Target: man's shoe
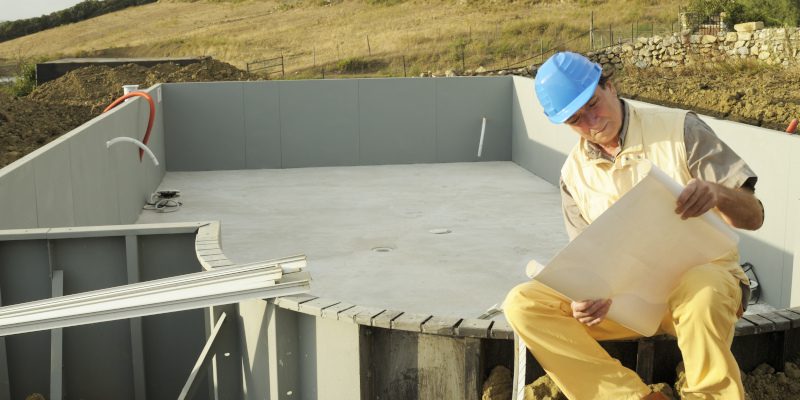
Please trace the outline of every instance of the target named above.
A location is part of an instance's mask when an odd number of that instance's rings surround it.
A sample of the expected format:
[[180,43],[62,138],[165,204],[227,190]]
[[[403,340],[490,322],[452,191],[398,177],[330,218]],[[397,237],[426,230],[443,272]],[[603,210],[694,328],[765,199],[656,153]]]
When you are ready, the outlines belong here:
[[653,392],[644,397],[642,400],[671,400],[663,394],[659,392]]

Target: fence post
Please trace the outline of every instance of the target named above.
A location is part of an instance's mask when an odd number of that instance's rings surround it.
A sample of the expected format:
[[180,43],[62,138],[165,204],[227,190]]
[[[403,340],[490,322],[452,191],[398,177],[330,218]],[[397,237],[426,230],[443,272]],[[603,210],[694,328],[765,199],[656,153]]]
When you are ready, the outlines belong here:
[[371,57],[371,48],[369,40],[369,37],[370,36],[366,35],[366,40],[368,48],[368,53]]
[[462,75],[465,70],[465,50],[466,44],[462,44],[461,49],[462,72]]
[[544,62],[543,58],[544,54],[543,40],[544,39],[540,38],[540,64]]
[[591,11],[590,18],[590,50],[594,50],[594,34],[593,15],[593,11]]
[[404,77],[407,77],[406,64],[406,60],[405,55],[402,56],[403,64],[403,69]]
[[314,45],[313,50],[313,65],[315,68],[316,64],[316,49]]
[[632,21],[631,28],[631,41],[633,44],[634,40],[634,24]]
[[284,60],[284,56],[282,52],[281,54],[281,65],[282,79],[285,79],[285,73]]
[[610,43],[610,45],[613,45],[614,41],[613,40],[613,31],[611,26],[609,26]]

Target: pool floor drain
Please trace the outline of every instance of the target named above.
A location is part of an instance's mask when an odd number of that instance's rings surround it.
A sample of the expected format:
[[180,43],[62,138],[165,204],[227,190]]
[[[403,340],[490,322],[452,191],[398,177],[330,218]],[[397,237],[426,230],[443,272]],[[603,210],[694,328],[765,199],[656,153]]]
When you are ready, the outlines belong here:
[[374,252],[384,253],[391,252],[393,249],[389,247],[375,247],[371,249]]

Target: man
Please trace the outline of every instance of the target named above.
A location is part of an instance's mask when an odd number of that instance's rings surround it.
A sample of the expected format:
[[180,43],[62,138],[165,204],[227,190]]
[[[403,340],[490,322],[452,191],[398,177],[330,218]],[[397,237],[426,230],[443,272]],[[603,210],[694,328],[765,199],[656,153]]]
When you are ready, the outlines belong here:
[[[535,80],[535,91],[547,117],[554,123],[565,123],[580,136],[580,141],[568,156],[561,172],[562,203],[568,234],[573,238],[636,184],[633,165],[640,159],[647,159],[685,187],[677,201],[675,211],[683,219],[698,217],[707,212],[718,212],[727,223],[738,228],[754,230],[763,224],[763,207],[754,194],[756,175],[734,152],[716,137],[713,131],[694,114],[678,110],[660,110],[636,107],[620,99],[615,88],[598,65],[578,54],[563,52],[553,56],[540,67]],[[640,335],[604,317],[612,305],[610,299],[587,299],[573,302],[537,281],[530,281],[512,289],[504,304],[507,319],[545,370],[569,399],[665,399],[661,393],[652,393],[637,375],[609,356],[596,341],[633,338]],[[733,248],[729,254],[708,264],[692,267],[684,275],[668,300],[668,309],[658,332],[675,336],[684,359],[686,382],[681,394],[685,399],[744,399],[739,368],[730,350],[736,321],[741,315],[749,293],[747,277],[740,268],[737,249]],[[597,254],[596,257],[616,257],[612,254]]]

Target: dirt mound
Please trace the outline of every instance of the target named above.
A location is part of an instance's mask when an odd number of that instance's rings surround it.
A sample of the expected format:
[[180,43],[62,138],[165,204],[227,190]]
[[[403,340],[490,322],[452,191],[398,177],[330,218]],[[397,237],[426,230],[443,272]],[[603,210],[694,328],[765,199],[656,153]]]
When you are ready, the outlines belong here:
[[72,71],[57,79],[38,86],[28,97],[14,98],[0,90],[0,168],[8,164],[100,114],[106,106],[122,95],[121,86],[125,84],[139,84],[143,89],[157,83],[180,82],[247,80],[247,73],[223,62],[209,59],[182,67],[171,63],[160,64],[150,68],[129,64],[113,68],[105,66],[92,66]]
[[[745,396],[746,400],[777,400],[800,399],[800,368],[795,362],[786,362],[784,368],[784,372],[778,372],[767,364],[761,364],[748,374],[743,374],[742,378],[746,393]],[[511,371],[502,366],[496,366],[483,384],[482,400],[511,400],[511,395],[513,378]],[[548,375],[544,375],[525,387],[524,400],[557,400],[566,398]],[[675,389],[664,383],[650,385],[651,390],[662,393],[669,399],[682,399],[679,393],[685,385],[685,378],[683,362],[676,367],[677,380],[674,385]]]
[[647,102],[686,109],[720,118],[783,131],[793,118],[800,118],[800,82],[797,78],[800,67],[787,67],[756,65],[749,63],[733,63],[704,66],[700,65],[671,70],[655,68],[642,70],[634,68],[630,68],[619,73],[613,79],[622,96]]
[[106,106],[122,94],[121,85],[138,84],[142,88],[147,88],[157,83],[248,80],[247,73],[229,64],[211,59],[206,59],[201,62],[190,64],[182,67],[172,63],[166,63],[147,68],[132,63],[113,68],[105,66],[91,66],[71,71],[58,79],[43,84],[35,89],[30,95],[31,99],[43,102],[85,106],[89,106],[95,109]]
[[90,107],[42,103],[25,98],[13,98],[0,90],[0,150],[0,166],[4,166],[31,152],[68,131],[84,123],[93,117]]

